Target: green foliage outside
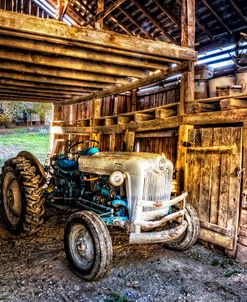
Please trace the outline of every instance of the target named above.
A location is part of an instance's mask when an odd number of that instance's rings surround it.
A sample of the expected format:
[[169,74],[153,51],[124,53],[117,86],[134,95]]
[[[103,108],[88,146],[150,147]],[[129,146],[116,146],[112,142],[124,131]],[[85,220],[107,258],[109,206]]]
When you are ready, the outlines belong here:
[[5,161],[9,158],[16,156],[20,151],[24,150],[28,151],[32,153],[39,159],[42,164],[44,164],[48,152],[49,146],[49,133],[48,129],[40,129],[36,132],[28,132],[28,129],[23,128],[21,129],[15,129],[14,133],[0,135],[0,168]]

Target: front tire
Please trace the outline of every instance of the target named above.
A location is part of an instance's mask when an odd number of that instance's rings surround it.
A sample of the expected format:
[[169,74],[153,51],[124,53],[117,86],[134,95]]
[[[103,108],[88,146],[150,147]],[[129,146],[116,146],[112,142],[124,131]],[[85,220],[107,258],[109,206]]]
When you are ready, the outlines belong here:
[[29,233],[33,233],[37,231],[43,222],[44,208],[44,199],[42,196],[42,190],[44,182],[44,179],[35,164],[29,159],[23,156],[17,156],[17,157],[7,160],[2,168],[1,183],[1,208],[4,220],[9,230],[15,234],[19,234],[23,232]]
[[105,224],[98,215],[90,211],[80,211],[82,212],[77,212],[71,215],[66,223],[64,235],[64,244],[65,252],[71,268],[74,273],[81,278],[88,281],[96,280],[102,278],[107,273],[110,268],[112,260],[112,241],[108,230]]
[[187,202],[186,201],[185,212],[185,220],[187,221],[188,225],[186,230],[184,234],[180,238],[175,241],[168,243],[164,244],[168,247],[174,250],[178,250],[181,251],[189,249],[190,247],[194,245],[198,238],[199,234],[200,223],[199,220],[197,213],[193,206]]

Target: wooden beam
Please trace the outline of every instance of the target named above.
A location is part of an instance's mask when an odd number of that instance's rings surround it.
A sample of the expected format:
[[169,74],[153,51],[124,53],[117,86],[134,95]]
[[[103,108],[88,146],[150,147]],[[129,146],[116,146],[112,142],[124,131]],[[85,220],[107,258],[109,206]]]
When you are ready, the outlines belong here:
[[[181,34],[181,45],[194,49],[195,43],[195,0],[182,0],[181,13],[181,23],[182,27]],[[182,116],[185,112],[185,105],[189,100],[194,99],[194,63],[191,63],[191,71],[186,71],[181,75],[180,94],[180,101],[179,112]]]
[[118,0],[108,6],[108,8],[103,11],[99,12],[96,16],[92,17],[89,21],[84,24],[84,26],[86,26],[94,23],[104,19],[107,16],[115,9],[119,6],[124,2],[127,0]]
[[131,36],[121,35],[114,32],[103,31],[97,30],[97,31],[87,28],[82,28],[70,27],[56,20],[46,19],[41,19],[27,15],[21,15],[16,13],[0,10],[0,28],[7,30],[11,30],[17,37],[20,33],[31,34],[41,40],[53,39],[62,43],[69,44],[74,46],[80,44],[81,47],[114,53],[123,54],[134,57],[148,55],[155,58],[164,59],[182,60],[196,60],[196,52],[192,50],[172,44],[163,42],[144,39]]
[[165,78],[166,77],[189,69],[189,64],[187,63],[183,63],[179,66],[166,68],[168,69],[164,71],[160,71],[156,72],[151,75],[139,80],[136,80],[128,84],[103,90],[104,91],[94,93],[84,97],[71,100],[67,100],[63,102],[63,105],[79,103],[89,100],[91,100],[101,98],[112,95],[118,94],[126,91],[130,91],[137,88],[153,83],[157,82]]
[[244,122],[247,118],[247,109],[233,109],[235,110],[223,111],[209,112],[193,114],[188,114],[183,116],[182,122],[183,124],[192,125],[205,125],[226,124],[231,124],[235,123],[235,124]]
[[89,61],[84,61],[76,59],[71,59],[67,57],[58,56],[54,57],[46,55],[34,54],[26,53],[18,51],[14,51],[9,49],[0,48],[0,59],[4,59],[27,63],[32,64],[52,67],[69,69],[71,70],[84,71],[91,75],[100,74],[104,74],[113,76],[115,75],[124,77],[127,76],[141,78],[146,76],[146,71],[130,67],[126,67],[114,65],[111,65],[103,63],[99,63],[95,64]]
[[189,136],[189,131],[193,129],[193,125],[180,125],[178,133],[177,157],[176,166],[176,172],[177,170],[176,178],[181,192],[186,189],[187,182],[189,181],[187,177],[187,172],[186,157],[187,154],[186,149],[186,143],[188,142]]
[[26,102],[33,101],[33,102],[37,101],[44,102],[57,102],[60,100],[52,97],[38,96],[34,96],[29,94],[25,95],[20,95],[5,93],[0,93],[1,101],[11,101],[20,100]]
[[[63,56],[80,59],[119,65],[134,67],[149,69],[164,69],[164,64],[140,59],[130,58],[123,56],[105,53],[98,52],[77,47],[69,47],[69,46],[50,43],[47,43],[47,41],[39,41],[28,39],[21,38],[17,37],[9,38],[9,32],[4,31],[0,30],[0,46],[4,47],[4,46],[8,45],[8,47],[32,51],[45,53]],[[126,29],[130,35],[132,34]],[[114,18],[116,23],[118,21]]]
[[138,8],[138,9],[142,11],[145,16],[162,32],[169,40],[176,44],[178,44],[177,43],[176,39],[171,36],[160,24],[159,22],[155,20],[155,18],[150,15],[150,14],[143,5],[142,5],[138,2],[135,0],[131,0],[131,2],[135,4]]
[[241,10],[237,4],[236,1],[230,0],[229,1],[231,5],[235,11],[241,18],[246,25],[247,22],[247,17],[243,14]]
[[97,76],[91,76],[87,74],[82,73],[78,71],[74,71],[52,68],[50,68],[28,64],[23,63],[0,60],[0,70],[20,72],[24,74],[29,74],[35,76],[39,75],[57,78],[69,79],[70,80],[82,81],[81,84],[82,87],[103,88],[109,87],[112,84],[125,84],[130,82],[126,80],[124,81],[116,79],[112,77]]
[[109,19],[113,21],[113,22],[117,24],[117,26],[127,33],[127,34],[131,36],[132,34],[123,23],[118,20],[113,16],[110,14],[108,17]]
[[[104,11],[104,4],[105,0],[97,0],[97,6],[96,15],[97,15],[101,13]],[[102,19],[96,22],[95,23],[95,28],[99,29],[103,29],[104,23],[103,25],[104,21],[103,23],[103,17]]]
[[19,92],[17,91],[24,92],[30,92],[34,94],[41,95],[46,95],[48,94],[56,96],[64,96],[68,97],[70,94],[70,97],[77,96],[81,96],[86,94],[90,91],[80,91],[82,92],[67,90],[59,88],[61,89],[59,90],[47,89],[42,89],[39,87],[31,87],[21,86],[21,90],[19,85],[3,85],[0,80],[0,90],[2,91]]
[[[22,95],[26,95],[36,97],[45,97],[45,98],[49,97],[55,99],[59,99],[57,100],[68,98],[72,98],[76,96],[78,97],[78,94],[75,95],[70,92],[68,93],[63,92],[63,90],[60,90],[60,93],[56,92],[39,91],[35,90],[21,89],[23,90],[17,89],[12,88],[14,87],[1,87],[0,85],[0,94],[16,95],[20,96]],[[80,94],[79,92],[79,95],[85,95],[85,92],[84,94],[82,93]]]
[[201,1],[210,11],[216,18],[220,23],[225,30],[231,35],[233,34],[232,32],[222,19],[217,13],[211,6],[208,2],[207,0],[201,0]]
[[6,71],[1,71],[0,69],[0,76],[3,80],[3,78],[15,80],[33,82],[49,84],[59,85],[63,85],[79,87],[81,88],[86,87],[96,88],[97,91],[100,87],[91,82],[69,79],[64,79],[53,77],[49,77],[31,74],[24,74]]
[[58,8],[57,19],[61,21],[62,19],[63,21],[64,15],[65,15],[69,5],[71,1],[72,0],[59,0],[58,3]]
[[10,86],[15,86],[20,88],[18,89],[22,89],[19,87],[30,88],[36,88],[40,90],[51,90],[58,91],[62,89],[63,89],[66,91],[76,92],[80,93],[89,92],[95,91],[95,88],[87,88],[83,87],[73,86],[55,84],[48,84],[37,82],[32,82],[19,80],[15,80],[6,78],[0,78],[0,85],[7,87]]
[[[177,128],[179,125],[179,119],[176,115],[175,117],[170,117],[166,119],[164,124],[164,120],[160,119],[152,120],[139,123],[133,122],[127,124],[115,125],[104,126],[86,127],[69,127],[53,126],[51,130],[53,133],[60,134],[76,134],[91,133],[94,131],[106,134],[118,133],[122,133],[127,129],[129,129],[129,131],[141,132],[146,131],[152,131],[164,129],[168,129]],[[59,106],[59,103],[56,104]]]
[[[213,35],[211,33],[206,27],[206,26],[201,23],[197,17],[195,20],[195,22],[200,29],[211,39],[213,39]],[[176,0],[176,1],[181,7],[182,3],[182,0]]]

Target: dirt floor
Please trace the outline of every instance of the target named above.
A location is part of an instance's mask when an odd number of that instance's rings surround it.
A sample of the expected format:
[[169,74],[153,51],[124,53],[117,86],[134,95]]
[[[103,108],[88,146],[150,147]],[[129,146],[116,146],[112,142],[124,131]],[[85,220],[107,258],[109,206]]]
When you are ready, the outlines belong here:
[[36,235],[18,238],[11,235],[0,223],[0,301],[22,302],[39,301],[54,302],[59,301],[86,301],[122,302],[133,301],[147,302],[152,301],[247,301],[247,268],[217,252],[205,248],[198,244],[188,251],[180,253],[165,249],[160,244],[132,246],[128,244],[127,238],[124,234],[112,231],[114,246],[114,258],[112,268],[107,277],[97,282],[84,282],[74,275],[69,269],[63,249],[63,228],[68,215],[51,211],[46,214],[45,224]]

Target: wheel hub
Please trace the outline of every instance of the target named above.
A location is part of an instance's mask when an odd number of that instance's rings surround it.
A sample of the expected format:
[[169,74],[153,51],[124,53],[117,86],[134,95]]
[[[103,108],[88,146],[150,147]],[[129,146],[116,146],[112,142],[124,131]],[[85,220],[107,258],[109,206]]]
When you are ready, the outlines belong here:
[[70,248],[74,259],[80,266],[82,268],[85,270],[90,268],[93,262],[95,256],[94,245],[92,238],[88,230],[82,225],[75,225],[71,233],[70,244]]

